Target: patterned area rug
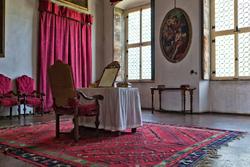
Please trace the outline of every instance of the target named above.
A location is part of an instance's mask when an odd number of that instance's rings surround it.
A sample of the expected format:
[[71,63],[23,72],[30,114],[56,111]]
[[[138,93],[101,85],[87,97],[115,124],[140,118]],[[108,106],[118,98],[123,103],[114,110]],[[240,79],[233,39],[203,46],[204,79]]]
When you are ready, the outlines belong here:
[[[193,166],[200,160],[207,156],[209,150],[213,150],[226,143],[242,135],[242,132],[207,129],[184,127],[160,124],[148,123],[144,123],[143,127],[138,128],[136,134],[129,131],[120,134],[105,131],[83,128],[81,130],[81,139],[75,143],[70,133],[63,135],[58,139],[55,138],[55,122],[48,123],[5,129],[0,129],[0,149],[5,154],[33,164],[37,166],[91,166],[95,167],[110,166],[120,167],[127,166],[175,166]],[[70,132],[73,126],[71,121],[64,121],[61,124],[61,130]]]

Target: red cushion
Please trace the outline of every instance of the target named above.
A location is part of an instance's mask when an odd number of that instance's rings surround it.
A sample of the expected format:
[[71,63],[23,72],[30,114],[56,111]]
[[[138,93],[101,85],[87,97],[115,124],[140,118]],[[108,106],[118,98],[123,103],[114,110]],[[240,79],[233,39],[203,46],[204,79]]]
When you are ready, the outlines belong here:
[[27,97],[26,100],[26,104],[29,105],[34,106],[38,106],[42,104],[42,102],[40,98],[34,97]]
[[73,98],[69,98],[68,103],[69,106],[76,107],[79,105],[80,101],[77,99]]
[[7,97],[5,98],[0,98],[0,105],[7,107],[13,106],[18,104],[18,102],[17,98],[13,97]]
[[11,79],[7,77],[2,74],[0,74],[0,94],[5,94],[11,91],[12,87],[11,86]]
[[32,93],[34,90],[34,80],[32,78],[25,75],[22,76],[17,78],[16,81],[17,90],[21,93],[28,94],[28,95]]
[[97,105],[94,103],[90,104],[85,104],[79,105],[79,115],[83,115],[88,116],[96,115],[97,111]]
[[[97,114],[97,106],[94,102],[93,104],[79,104],[78,109],[79,109],[78,114],[81,116],[93,116]],[[65,115],[69,114],[70,115],[74,113],[74,108],[71,106],[66,106],[64,107],[56,107],[56,113],[59,114],[67,114]]]

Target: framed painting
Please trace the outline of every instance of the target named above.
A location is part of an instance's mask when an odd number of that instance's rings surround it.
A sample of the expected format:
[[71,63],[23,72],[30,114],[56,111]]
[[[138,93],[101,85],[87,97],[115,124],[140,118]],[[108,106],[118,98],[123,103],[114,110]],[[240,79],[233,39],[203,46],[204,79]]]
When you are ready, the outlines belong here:
[[4,22],[5,15],[5,3],[4,1],[6,0],[0,0],[0,57],[4,57],[4,31],[5,23],[4,25],[5,21]]
[[167,13],[162,23],[160,31],[160,43],[161,49],[165,58],[169,61],[173,63],[175,63],[179,62],[184,59],[187,54],[188,51],[191,43],[192,37],[192,29],[190,20],[188,16],[185,11],[179,8],[174,8]]
[[78,10],[88,10],[88,0],[53,0],[51,1],[62,5],[68,7]]
[[113,61],[113,62],[106,66],[104,70],[98,85],[98,87],[110,87],[114,86],[114,83],[117,77],[120,67],[120,65],[118,61]]
[[98,86],[101,87],[112,87],[114,83],[118,73],[119,69],[117,68],[112,68],[108,69],[105,69],[101,78]]

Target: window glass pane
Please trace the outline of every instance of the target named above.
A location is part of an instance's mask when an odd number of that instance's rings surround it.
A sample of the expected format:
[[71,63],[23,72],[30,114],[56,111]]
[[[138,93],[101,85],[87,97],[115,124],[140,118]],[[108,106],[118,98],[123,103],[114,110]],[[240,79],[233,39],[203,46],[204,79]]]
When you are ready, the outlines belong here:
[[238,42],[239,48],[238,46],[239,54],[239,76],[250,76],[250,33],[248,32],[249,33],[245,33],[239,34],[239,44]]
[[234,76],[235,72],[234,55],[235,51],[234,46],[234,35],[225,35],[227,36],[222,36],[216,37],[215,48],[215,55],[216,55],[215,59],[216,77],[230,77]]
[[238,24],[240,28],[247,27],[249,27],[250,25],[250,0],[238,0]]
[[129,48],[128,51],[128,79],[131,80],[136,80],[140,79],[140,48],[138,47],[134,48]]
[[150,8],[142,10],[142,42],[152,41],[151,40],[151,9]]
[[140,11],[135,11],[137,12],[132,12],[128,14],[128,42],[129,44],[138,43],[140,42]]
[[218,31],[232,29],[234,29],[234,0],[215,0],[215,30]]
[[142,79],[151,79],[151,46],[145,46],[143,47],[142,48]]

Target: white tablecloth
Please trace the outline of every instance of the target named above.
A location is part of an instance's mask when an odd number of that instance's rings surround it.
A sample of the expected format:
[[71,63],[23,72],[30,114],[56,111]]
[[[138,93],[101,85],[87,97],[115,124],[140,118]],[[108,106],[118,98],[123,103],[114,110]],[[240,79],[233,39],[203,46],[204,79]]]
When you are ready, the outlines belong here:
[[[102,129],[116,131],[120,131],[125,130],[129,128],[136,128],[142,126],[141,106],[139,92],[137,88],[81,88],[83,89],[78,89],[87,95],[90,96],[98,94],[103,95],[104,99],[100,101],[100,111],[99,120],[100,122],[99,129]],[[95,127],[95,118],[91,117],[80,117],[80,125],[90,127]]]

